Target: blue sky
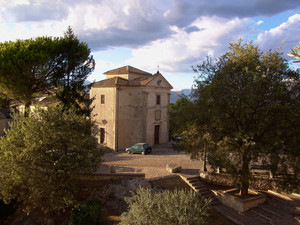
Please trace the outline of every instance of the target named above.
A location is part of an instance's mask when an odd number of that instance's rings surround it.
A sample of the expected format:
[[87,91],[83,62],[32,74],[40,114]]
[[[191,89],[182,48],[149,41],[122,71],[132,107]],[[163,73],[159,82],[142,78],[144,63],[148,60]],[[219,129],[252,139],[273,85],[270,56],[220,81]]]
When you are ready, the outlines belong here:
[[228,49],[229,43],[240,38],[244,40],[252,40],[263,50],[278,49],[283,41],[282,51],[286,54],[300,41],[300,0],[162,0],[50,0],[0,0],[0,27],[1,33],[0,42],[19,39],[34,38],[38,36],[62,36],[66,28],[70,25],[80,40],[87,42],[96,61],[96,69],[87,80],[97,81],[105,78],[103,72],[126,65],[130,65],[152,73],[156,72],[159,64],[159,71],[166,77],[176,90],[190,88],[196,75],[192,70],[191,67],[201,63],[207,55],[215,58],[225,53]]

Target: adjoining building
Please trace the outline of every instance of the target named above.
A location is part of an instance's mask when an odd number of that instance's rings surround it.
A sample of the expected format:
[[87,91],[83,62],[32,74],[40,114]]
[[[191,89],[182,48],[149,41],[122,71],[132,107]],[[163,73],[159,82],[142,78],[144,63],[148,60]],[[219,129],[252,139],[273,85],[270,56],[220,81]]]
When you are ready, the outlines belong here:
[[125,66],[105,72],[106,79],[92,84],[90,88],[90,98],[95,98],[92,105],[93,109],[91,115],[98,125],[100,130],[98,138],[99,143],[105,145],[109,148],[118,151],[139,142],[146,142],[152,145],[167,143],[169,138],[168,119],[168,109],[170,98],[170,91],[173,87],[158,71],[155,75],[130,66]]

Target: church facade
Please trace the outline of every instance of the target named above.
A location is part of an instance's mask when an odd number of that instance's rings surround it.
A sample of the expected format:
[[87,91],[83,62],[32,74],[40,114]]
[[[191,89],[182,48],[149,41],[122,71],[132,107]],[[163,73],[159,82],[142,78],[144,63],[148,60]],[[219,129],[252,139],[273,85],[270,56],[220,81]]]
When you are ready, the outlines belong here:
[[154,145],[165,143],[169,141],[168,114],[168,109],[170,98],[170,91],[173,87],[159,72],[152,74],[130,66],[126,66],[105,72],[106,79],[92,84],[90,88],[90,98],[94,98],[93,105],[93,110],[91,114],[92,118],[96,121],[100,131],[98,137],[98,142],[116,151],[124,149],[131,146],[136,143],[145,142]]

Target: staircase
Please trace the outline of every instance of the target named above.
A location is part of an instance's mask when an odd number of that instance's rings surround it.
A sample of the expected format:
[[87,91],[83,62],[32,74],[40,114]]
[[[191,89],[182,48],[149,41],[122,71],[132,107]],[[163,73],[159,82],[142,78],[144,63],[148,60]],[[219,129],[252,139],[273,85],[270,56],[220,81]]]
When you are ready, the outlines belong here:
[[194,191],[198,193],[199,196],[205,199],[210,198],[211,200],[210,206],[219,205],[220,203],[216,198],[210,189],[208,189],[206,185],[201,181],[199,176],[186,176],[180,175],[180,176]]
[[182,179],[196,192],[203,198],[209,198],[212,200],[210,206],[216,211],[221,214],[222,214],[236,224],[241,225],[300,225],[300,197],[294,197],[292,201],[287,201],[286,199],[282,199],[280,194],[275,195],[274,193],[270,192],[265,193],[268,197],[267,201],[264,203],[243,213],[235,210],[220,203],[216,198],[212,192],[201,180],[199,176],[191,175],[187,175],[179,174]]

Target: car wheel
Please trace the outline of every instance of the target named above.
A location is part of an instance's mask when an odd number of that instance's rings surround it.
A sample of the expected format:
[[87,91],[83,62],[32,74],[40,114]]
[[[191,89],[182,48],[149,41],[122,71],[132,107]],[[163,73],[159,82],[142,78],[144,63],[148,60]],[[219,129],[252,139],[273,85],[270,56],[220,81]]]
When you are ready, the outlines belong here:
[[131,152],[129,151],[126,152],[129,154],[131,154]]
[[146,154],[145,149],[142,153],[142,155],[145,155]]

